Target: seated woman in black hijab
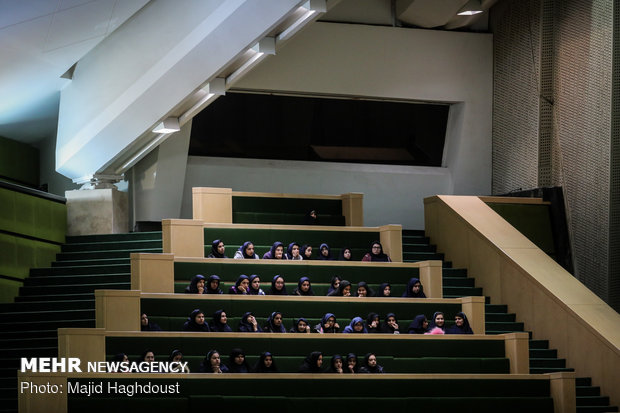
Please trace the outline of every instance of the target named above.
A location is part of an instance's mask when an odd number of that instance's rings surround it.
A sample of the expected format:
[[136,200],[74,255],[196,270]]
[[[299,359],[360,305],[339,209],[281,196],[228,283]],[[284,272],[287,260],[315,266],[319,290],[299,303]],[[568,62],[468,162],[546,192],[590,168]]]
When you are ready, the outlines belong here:
[[300,255],[301,253],[302,260],[312,260],[312,246],[308,244],[304,244],[301,248]]
[[217,239],[212,242],[211,252],[208,256],[207,258],[228,258],[225,254],[225,246],[222,240]]
[[359,364],[357,360],[357,356],[353,353],[349,353],[346,358],[344,365],[344,372],[349,374],[358,373],[359,371]]
[[196,309],[192,311],[192,312],[185,323],[183,327],[183,331],[200,332],[209,332],[210,330],[208,325],[205,321],[204,313],[201,309]]
[[286,330],[283,324],[283,317],[281,312],[272,312],[267,321],[267,322],[263,328],[263,332],[286,333]]
[[161,327],[157,324],[153,322],[150,321],[146,313],[142,313],[141,316],[141,331],[162,331]]
[[352,334],[363,334],[368,333],[365,326],[364,320],[360,317],[359,316],[353,318],[349,325],[345,326],[343,333]]
[[321,368],[323,360],[322,352],[318,351],[313,351],[310,355],[306,357],[303,363],[299,369],[299,373],[323,373]]
[[318,217],[317,210],[313,209],[307,212],[304,218],[304,224],[307,225],[320,225],[320,221]]
[[326,373],[344,374],[343,365],[343,359],[341,355],[337,354],[334,354],[331,359],[330,366],[326,371]]
[[370,297],[374,296],[374,294],[373,290],[369,287],[367,283],[361,280],[358,284],[356,294],[357,297]]
[[383,252],[383,249],[381,243],[375,240],[371,245],[370,252],[366,253],[362,259],[362,261],[383,262],[392,262],[389,256]]
[[[183,362],[183,355],[181,351],[177,349],[174,349],[168,358],[168,362],[176,362],[178,363]],[[180,373],[190,373],[189,367],[185,364],[184,368],[179,365],[178,364],[176,368],[171,368],[171,372]]]
[[352,249],[348,247],[343,247],[340,252],[338,260],[341,261],[353,261],[352,253]]
[[367,353],[364,358],[364,364],[359,370],[360,373],[380,374],[384,374],[383,367],[377,363],[376,353]]
[[437,311],[433,315],[430,321],[428,329],[428,334],[441,334],[445,333],[445,317],[443,312]]
[[185,291],[186,294],[206,294],[205,283],[205,277],[200,274],[196,274],[192,279],[190,283],[186,288]]
[[210,350],[207,354],[203,360],[200,365],[199,371],[202,373],[226,373],[229,371],[226,365],[221,363],[220,353],[216,350]]
[[253,372],[258,373],[278,373],[279,371],[274,361],[272,353],[267,351],[262,353],[259,358],[253,369]]
[[425,315],[421,314],[422,315],[416,315],[414,319],[409,326],[408,330],[408,334],[424,334],[428,331],[429,323]]
[[245,358],[245,353],[242,349],[238,348],[233,348],[231,352],[229,359],[229,369],[228,367],[230,373],[250,373],[250,368]]
[[262,258],[265,259],[271,259],[284,260],[288,259],[286,256],[284,252],[284,246],[282,242],[276,241],[272,246],[269,251],[268,251],[264,254]]
[[387,283],[382,283],[379,288],[375,295],[377,297],[391,297],[391,287],[390,283],[385,282]]
[[254,244],[250,241],[246,241],[243,245],[242,244],[236,252],[235,251],[234,259],[259,259],[259,257],[254,251]]
[[312,289],[311,283],[309,277],[305,276],[299,279],[297,288],[294,290],[293,295],[304,296],[313,296],[315,295]]
[[234,286],[229,287],[229,294],[247,295],[249,292],[250,286],[249,288],[250,281],[249,283],[249,278],[247,275],[241,274],[238,278]]
[[314,332],[321,333],[321,334],[336,333],[339,331],[339,325],[334,314],[332,313],[326,313],[322,318],[319,324],[314,327]]
[[339,285],[337,289],[328,294],[328,296],[342,296],[347,297],[351,296],[351,284],[349,281],[345,280],[341,280]]
[[337,276],[332,277],[330,286],[328,290],[327,295],[330,295],[333,291],[337,290],[339,286],[341,281],[342,281],[341,277],[336,275]]
[[427,298],[423,290],[423,286],[418,278],[413,277],[409,280],[405,291],[402,295],[402,297],[413,298]]
[[385,318],[385,320],[382,326],[381,327],[381,332],[387,334],[400,334],[399,327],[396,317],[394,313],[388,313]]
[[295,242],[293,242],[288,245],[286,254],[286,258],[289,260],[302,260],[300,245]]
[[372,312],[368,314],[368,315],[365,326],[369,334],[370,333],[380,333],[380,322],[379,315],[376,313]]
[[215,312],[211,323],[210,328],[212,332],[232,332],[231,327],[227,323],[227,316],[224,310],[220,309]]
[[223,292],[220,288],[220,277],[217,275],[211,275],[208,279],[206,283],[206,294],[223,294]]
[[284,278],[279,275],[277,275],[273,277],[271,284],[271,288],[265,293],[268,295],[288,295],[286,290]]
[[245,312],[242,317],[238,328],[239,332],[260,332],[260,329],[258,328],[258,324],[255,318],[251,312]]
[[333,259],[331,255],[331,251],[329,245],[325,243],[322,243],[319,248],[319,254],[317,259],[320,260],[333,260]]
[[468,320],[466,315],[462,312],[458,312],[455,316],[455,324],[445,330],[445,334],[475,334],[471,328]]
[[249,278],[249,287],[248,294],[253,295],[265,295],[265,293],[260,287],[260,278],[257,274],[252,274]]
[[310,333],[310,328],[306,319],[302,317],[295,320],[294,326],[288,331],[291,333]]

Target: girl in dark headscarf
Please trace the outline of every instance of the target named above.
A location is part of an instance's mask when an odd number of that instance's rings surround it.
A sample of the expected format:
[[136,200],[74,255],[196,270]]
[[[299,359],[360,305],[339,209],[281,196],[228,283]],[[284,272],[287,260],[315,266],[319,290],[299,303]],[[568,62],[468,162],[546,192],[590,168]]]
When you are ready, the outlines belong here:
[[249,294],[249,286],[250,282],[249,281],[249,277],[243,274],[238,277],[238,278],[234,286],[229,287],[229,294],[236,294],[245,295]]
[[283,317],[281,312],[274,311],[269,317],[266,324],[263,329],[263,331],[268,332],[282,333],[286,333],[286,330],[283,324]]
[[316,209],[312,209],[307,212],[304,218],[304,224],[307,225],[320,225],[320,223]]
[[227,373],[228,369],[226,365],[221,363],[220,353],[216,350],[210,350],[207,354],[200,365],[199,371],[202,373]]
[[251,241],[246,241],[243,245],[239,247],[239,249],[235,252],[234,259],[259,259],[259,257],[254,251],[254,245]]
[[231,352],[229,359],[229,373],[250,373],[250,368],[245,358],[245,353],[242,349],[238,348],[233,348]]
[[238,328],[239,332],[260,332],[257,321],[251,312],[245,312],[242,317]]
[[202,294],[206,293],[205,286],[205,277],[200,274],[196,274],[192,279],[189,285],[185,288],[185,293],[190,294]]
[[206,283],[206,294],[223,294],[223,292],[220,288],[220,277],[217,275],[211,275],[208,279]]
[[336,275],[332,277],[330,286],[328,290],[327,295],[330,295],[333,291],[337,290],[339,286],[342,279],[341,278],[341,277]]
[[318,351],[313,351],[310,355],[306,357],[302,365],[299,369],[299,373],[323,373],[321,368],[323,360],[322,352]]
[[259,358],[253,369],[253,372],[258,373],[278,373],[279,371],[274,361],[272,353],[267,351],[262,353]]
[[424,313],[416,316],[409,326],[408,331],[409,334],[425,334],[428,330],[429,323]]
[[458,312],[455,316],[455,324],[445,330],[445,334],[475,334],[471,328],[468,320],[466,315],[462,312]]
[[381,332],[387,334],[400,334],[399,328],[396,317],[394,313],[388,313],[385,318],[385,320],[382,326],[381,327]]
[[220,309],[215,312],[213,316],[213,319],[210,325],[211,331],[216,332],[232,332],[231,327],[227,323],[227,315],[224,310]]
[[[433,330],[437,329],[441,330],[441,333],[445,333],[445,322],[444,313],[439,311],[434,313],[431,321],[430,322],[428,330],[429,330],[429,334],[433,332]],[[434,333],[437,334],[438,332]]]
[[366,320],[366,326],[365,326],[369,334],[370,333],[379,333],[380,331],[380,322],[378,313],[370,312]]
[[[178,363],[183,362],[183,355],[181,351],[177,349],[174,349],[168,358],[168,362],[176,362]],[[180,373],[190,373],[189,367],[185,364],[184,368],[179,365],[178,364],[176,368],[172,367],[171,368],[171,372]]]
[[335,290],[328,294],[328,296],[343,296],[347,297],[351,296],[351,284],[349,281],[345,280],[341,280],[338,289]]
[[285,254],[284,251],[284,246],[282,242],[276,241],[272,246],[269,251],[268,251],[264,254],[262,258],[265,259],[275,259],[284,260],[288,259]]
[[364,365],[359,370],[360,373],[380,374],[384,373],[383,369],[384,368],[377,363],[376,353],[367,353],[364,358]]
[[376,292],[375,296],[380,297],[390,297],[391,295],[391,284],[386,282],[381,284],[378,291]]
[[160,326],[159,325],[155,323],[150,321],[147,314],[142,312],[141,317],[141,331],[160,331],[162,330]]
[[124,353],[119,353],[115,355],[113,361],[118,362],[127,362],[129,361],[128,356]]
[[349,325],[344,328],[343,333],[349,333],[356,334],[369,333],[366,329],[364,324],[364,320],[360,317],[359,316],[353,318]]
[[265,295],[265,293],[260,287],[260,278],[258,275],[254,274],[249,277],[249,289],[248,294],[253,295]]
[[208,258],[228,258],[225,254],[225,247],[223,241],[222,241],[218,239],[212,242],[211,252],[208,256]]
[[269,295],[287,295],[284,278],[279,275],[277,275],[273,277],[270,290],[266,293]]
[[146,363],[153,363],[155,360],[154,352],[150,349],[147,349],[142,352],[138,361],[139,364]]
[[308,244],[304,244],[301,248],[300,255],[301,253],[302,260],[312,260],[312,246]]
[[330,366],[326,371],[326,373],[344,374],[343,365],[343,359],[341,355],[337,354],[334,354],[331,359]]
[[349,353],[346,358],[344,365],[344,369],[343,369],[345,373],[351,373],[349,374],[358,373],[359,371],[359,364],[357,360],[357,356],[353,353]]
[[313,296],[315,295],[312,289],[311,283],[309,277],[305,276],[299,279],[298,283],[298,287],[294,290],[293,295],[306,296]]
[[370,297],[374,296],[374,294],[373,290],[369,287],[367,283],[361,280],[358,284],[356,293],[357,297]]
[[319,254],[317,259],[320,260],[331,260],[333,259],[331,255],[330,247],[326,243],[322,243],[319,248]]
[[310,333],[310,328],[306,319],[302,317],[295,320],[294,326],[288,331],[291,333]]
[[382,244],[378,241],[374,241],[371,245],[371,249],[370,252],[366,253],[361,261],[385,262],[392,262],[389,256],[383,252]]
[[201,309],[196,309],[192,311],[192,312],[185,323],[183,327],[183,331],[204,332],[209,332],[210,330],[209,326],[205,321],[204,313]]
[[326,313],[322,318],[319,324],[314,327],[314,331],[321,334],[328,333],[337,333],[339,330],[339,325],[334,314],[330,313]]
[[417,278],[414,277],[409,280],[405,291],[401,297],[416,298],[426,298],[426,295],[424,294],[423,287],[420,282],[421,281]]
[[341,261],[353,261],[352,253],[352,249],[348,247],[343,247],[340,252],[338,260]]
[[300,246],[297,242],[293,242],[288,245],[287,249],[286,258],[290,260],[301,260],[303,259],[301,253]]

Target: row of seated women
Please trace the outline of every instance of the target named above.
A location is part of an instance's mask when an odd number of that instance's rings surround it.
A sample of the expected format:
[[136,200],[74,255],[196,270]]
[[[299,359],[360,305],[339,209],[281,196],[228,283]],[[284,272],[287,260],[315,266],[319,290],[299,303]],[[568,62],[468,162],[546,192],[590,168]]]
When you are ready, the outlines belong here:
[[[289,295],[284,278],[276,274],[272,279],[270,288],[265,291],[261,289],[261,283],[260,276],[255,274],[249,276],[242,274],[238,278],[234,285],[228,289],[228,294],[249,295]],[[391,297],[391,283],[382,283],[376,292],[372,290],[366,282],[360,281],[356,286],[338,276],[333,276],[326,296]],[[184,293],[193,294],[223,294],[221,287],[221,278],[217,275],[211,275],[207,280],[202,274],[196,274],[186,288]],[[408,281],[407,288],[401,297],[414,298],[426,298],[422,284],[418,278],[413,277]],[[304,276],[299,279],[297,286],[290,295],[315,296],[309,276]]]
[[[310,260],[315,259],[313,255],[313,247],[308,244],[301,245],[296,242],[291,242],[286,249],[282,242],[276,241],[269,250],[263,255],[262,259],[289,260]],[[357,261],[353,256],[353,250],[348,247],[343,247],[338,258],[332,256],[330,247],[326,242],[319,245],[319,252],[316,259],[320,260]],[[368,252],[362,257],[361,261],[386,262],[391,262],[390,257],[384,253],[380,242],[374,240],[371,244]],[[235,251],[233,259],[259,259],[260,257],[255,252],[254,243],[250,241],[246,241]],[[223,240],[217,239],[212,242],[211,252],[207,258],[229,258],[226,254],[226,248]]]
[[[369,373],[379,374],[384,373],[383,367],[378,364],[376,354],[371,352],[366,354],[361,364],[354,353],[348,353],[345,359],[340,354],[332,355],[330,366],[323,368],[323,353],[316,350],[305,358],[298,371],[302,373],[329,373],[342,374]],[[228,364],[222,362],[220,354],[217,350],[209,351],[200,365],[200,373],[278,373],[279,371],[272,353],[266,351],[262,353],[255,365],[251,367],[247,361],[245,353],[242,349],[236,348],[231,351]],[[136,362],[141,363],[150,363],[155,361],[155,353],[147,348]],[[180,350],[174,349],[168,358],[168,362],[183,362],[183,354]],[[115,356],[115,361],[128,362],[127,354],[120,353]],[[178,373],[191,373],[187,365],[182,372],[179,367]]]
[[[388,313],[381,323],[379,314],[373,312],[369,314],[365,320],[361,317],[355,317],[341,330],[334,313],[326,313],[318,324],[311,326],[307,319],[302,317],[296,319],[294,325],[289,329],[285,328],[282,312],[275,311],[270,314],[265,325],[261,327],[252,312],[243,313],[237,332],[252,333],[268,332],[277,333],[317,333],[321,334],[332,333],[364,334],[369,333],[398,334],[402,333],[415,334],[474,334],[466,315],[462,312],[458,312],[455,316],[454,325],[446,327],[444,313],[439,311],[434,313],[430,323],[424,314],[417,315],[406,330],[401,330],[395,313]],[[194,309],[183,326],[183,331],[194,332],[233,332],[232,328],[228,323],[228,316],[224,310],[218,310],[213,314],[211,323],[207,323],[204,312],[199,309]],[[142,331],[161,331],[160,327],[149,321],[145,313],[141,315]]]

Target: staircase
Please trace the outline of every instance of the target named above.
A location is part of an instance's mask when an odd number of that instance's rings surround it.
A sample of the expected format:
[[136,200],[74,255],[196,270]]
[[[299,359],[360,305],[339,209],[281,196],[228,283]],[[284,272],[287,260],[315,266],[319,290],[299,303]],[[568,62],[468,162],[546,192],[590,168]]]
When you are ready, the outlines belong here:
[[94,289],[130,289],[130,252],[162,252],[161,232],[136,233],[68,237],[52,267],[31,269],[30,276],[26,278],[14,303],[0,304],[0,412],[17,412],[17,383],[16,373],[19,368],[21,357],[58,357],[57,329],[65,327],[81,328],[95,327],[95,308]]
[[[549,349],[549,342],[545,340],[532,340],[532,333],[528,331],[530,338],[529,342],[530,368],[530,374],[539,374],[575,370],[566,366],[566,360],[557,358],[557,349]],[[450,261],[444,261],[442,278],[443,284],[443,294],[445,298],[453,298],[465,296],[483,296],[482,288],[475,287],[475,279],[467,275],[467,269],[454,269]],[[576,378],[577,413],[596,412],[619,412],[618,407],[609,405],[609,398],[600,395],[600,388],[591,385],[591,378]],[[408,263],[427,259],[444,260],[443,254],[436,253],[436,247],[429,244],[429,240],[422,230],[403,230],[402,240],[403,248],[403,260]],[[490,304],[490,298],[486,296],[485,315],[485,324],[486,334],[498,334],[512,332],[524,332],[524,326],[523,322],[518,322],[514,313],[509,313],[506,305]],[[433,258],[418,258],[424,254],[428,255],[431,251]]]

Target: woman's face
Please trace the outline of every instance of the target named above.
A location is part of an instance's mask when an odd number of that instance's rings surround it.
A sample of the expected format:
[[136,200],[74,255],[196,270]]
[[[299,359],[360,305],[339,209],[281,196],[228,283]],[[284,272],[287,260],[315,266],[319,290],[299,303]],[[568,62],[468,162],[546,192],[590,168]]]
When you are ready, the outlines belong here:
[[309,245],[306,249],[304,254],[306,258],[310,258],[312,254],[312,247],[310,246]]
[[428,328],[429,323],[427,319],[424,319],[423,323],[422,324],[423,328],[426,329]]
[[344,258],[348,260],[351,259],[351,255],[352,255],[350,250],[349,249],[345,249],[344,253],[343,254]]
[[383,291],[384,296],[390,296],[391,292],[391,288],[390,286],[386,286]]
[[210,362],[212,367],[219,367],[220,365],[220,357],[219,353],[216,352],[211,355]]
[[283,246],[278,246],[275,250],[275,258],[278,259],[282,259],[283,255]]
[[374,243],[372,246],[372,253],[375,254],[380,254],[381,252],[381,245],[377,243]]
[[389,318],[388,316],[387,323],[390,324],[394,324],[396,321],[395,317],[390,316]]
[[276,290],[280,291],[283,289],[284,285],[284,280],[282,277],[278,277],[276,280],[275,285]]
[[435,324],[439,327],[443,327],[445,322],[443,314],[438,314],[435,318]]
[[274,318],[274,325],[277,326],[281,326],[282,324],[282,315],[280,314],[276,314]]
[[317,367],[321,367],[323,362],[323,357],[324,356],[320,355],[319,356],[316,363]]
[[304,292],[308,292],[310,287],[310,285],[309,281],[306,280],[301,283],[301,290]]
[[333,327],[333,326],[335,322],[335,318],[333,317],[329,317],[327,321],[326,321],[324,326],[325,328],[329,328]]
[[257,277],[252,280],[252,289],[257,290],[260,288],[260,279],[261,278]]
[[341,369],[342,367],[342,359],[339,358],[334,361],[334,368],[337,369]]
[[374,355],[370,355],[368,359],[368,366],[371,367],[375,367],[377,364],[376,356]]
[[217,250],[219,254],[223,255],[225,252],[225,247],[223,242],[220,242],[217,247]]
[[245,358],[246,357],[242,354],[238,354],[240,355],[236,355],[234,359],[235,364],[239,365],[243,365]]
[[464,323],[464,319],[461,317],[457,315],[456,317],[455,315],[455,323],[458,327],[462,327]]
[[421,285],[420,282],[416,282],[412,287],[412,292],[416,294],[419,293]]
[[198,281],[197,284],[196,283],[198,289],[200,290],[204,289],[205,284],[205,280],[203,279],[202,279]]
[[255,318],[254,316],[250,314],[246,319],[248,323],[253,324],[254,324]]
[[367,295],[367,289],[364,287],[358,287],[357,293],[359,297],[366,297]]
[[246,248],[245,250],[245,254],[249,256],[253,256],[254,254],[254,246],[251,242]]
[[248,291],[249,281],[248,279],[243,279],[239,285],[244,291]]
[[327,247],[323,247],[321,250],[321,254],[326,257],[329,255],[329,249],[328,251]]
[[264,366],[268,368],[270,368],[273,363],[273,361],[272,356],[266,356],[264,359]]
[[355,366],[357,362],[356,358],[348,358],[347,360],[347,364],[352,367],[356,367]]
[[340,284],[340,280],[338,279],[336,279],[333,284],[333,286],[335,289],[339,288]]
[[128,362],[129,360],[127,355],[125,354],[124,353],[122,362]]
[[180,353],[177,354],[173,357],[173,361],[176,362],[181,362],[183,357],[184,356]]
[[301,333],[305,333],[307,328],[308,324],[302,320],[298,323],[297,327],[297,331]]
[[359,332],[363,331],[363,323],[361,322],[359,322],[355,324],[353,328],[354,328],[354,331]]
[[351,286],[350,285],[346,286],[343,290],[343,296],[350,296],[351,288]]
[[298,245],[294,245],[292,248],[291,252],[293,257],[295,257],[299,256],[299,251],[300,249]]
[[227,316],[225,312],[222,312],[220,317],[220,321],[222,324],[226,324],[227,322]]
[[205,321],[205,318],[203,313],[199,313],[195,316],[195,320],[196,324],[201,325],[203,325]]
[[212,280],[210,283],[210,288],[213,290],[217,290],[219,287],[219,280]]
[[148,320],[148,316],[146,314],[142,314],[141,317],[141,325],[145,326],[148,325],[149,321]]
[[148,351],[150,352],[147,352],[144,358],[144,361],[147,362],[153,362],[154,360],[154,353],[152,351]]

